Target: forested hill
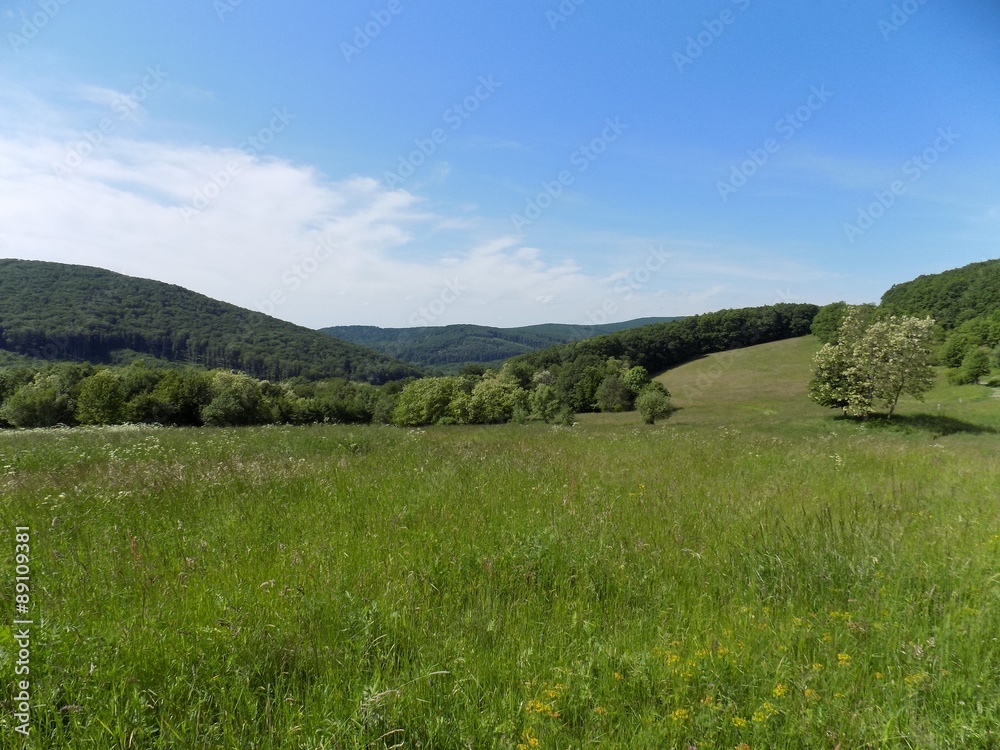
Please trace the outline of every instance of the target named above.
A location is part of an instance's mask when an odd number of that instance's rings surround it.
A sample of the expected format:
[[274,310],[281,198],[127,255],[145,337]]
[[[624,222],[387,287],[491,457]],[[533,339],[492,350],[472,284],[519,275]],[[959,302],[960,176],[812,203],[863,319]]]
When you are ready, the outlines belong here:
[[534,370],[559,369],[564,374],[583,370],[610,357],[627,360],[630,364],[644,367],[653,374],[703,355],[809,334],[812,321],[819,309],[815,304],[782,304],[763,307],[725,310],[637,328],[550,348],[518,357],[514,362],[519,367],[528,366]]
[[472,325],[453,325],[433,327],[398,328],[382,328],[371,326],[339,326],[320,329],[324,332],[357,344],[364,345],[414,364],[452,369],[469,363],[492,365],[518,355],[552,346],[655,323],[676,320],[680,318],[644,318],[625,322],[597,325],[546,324],[512,328],[503,328]]
[[975,318],[986,317],[1000,311],[1000,260],[989,260],[932,275],[925,275],[908,282],[895,285],[883,295],[881,303],[884,308],[898,314],[932,317],[946,329],[951,329]]
[[301,375],[308,378],[344,377],[377,384],[419,374],[417,368],[383,354],[327,335],[228,304],[174,285],[124,275],[93,267],[36,261],[0,260],[0,350],[45,360],[81,360],[106,364],[137,354],[161,359],[243,371],[256,377],[277,380]]

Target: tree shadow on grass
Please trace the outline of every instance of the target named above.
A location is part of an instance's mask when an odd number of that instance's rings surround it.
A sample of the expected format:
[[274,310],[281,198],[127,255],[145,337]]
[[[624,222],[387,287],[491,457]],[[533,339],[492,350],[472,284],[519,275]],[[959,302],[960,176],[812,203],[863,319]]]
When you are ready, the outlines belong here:
[[896,415],[890,420],[883,416],[875,416],[863,424],[874,429],[886,429],[909,433],[916,432],[928,432],[935,438],[959,433],[972,434],[997,434],[998,430],[989,426],[976,424],[951,417],[940,415],[923,413],[910,415]]

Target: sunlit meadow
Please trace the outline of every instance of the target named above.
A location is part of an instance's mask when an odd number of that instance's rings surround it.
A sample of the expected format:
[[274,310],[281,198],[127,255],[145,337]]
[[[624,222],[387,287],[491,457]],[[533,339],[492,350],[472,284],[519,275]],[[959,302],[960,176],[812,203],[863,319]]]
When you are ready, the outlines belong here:
[[[539,425],[415,430],[327,426],[213,430],[129,428],[0,433],[0,518],[7,537],[0,560],[12,571],[14,526],[31,526],[33,562],[33,747],[43,748],[767,748],[990,748],[1000,746],[1000,404],[985,387],[941,388],[924,404],[906,403],[897,426],[860,426],[807,403],[801,375],[814,344],[804,341],[762,347],[737,359],[705,359],[666,375],[681,411],[662,425],[641,426],[636,415],[591,418],[572,428]],[[0,634],[4,677],[0,747],[25,745],[10,729],[12,680],[7,605]],[[3,574],[4,602],[12,600],[11,575]],[[760,386],[741,394],[739,384],[756,378]]]

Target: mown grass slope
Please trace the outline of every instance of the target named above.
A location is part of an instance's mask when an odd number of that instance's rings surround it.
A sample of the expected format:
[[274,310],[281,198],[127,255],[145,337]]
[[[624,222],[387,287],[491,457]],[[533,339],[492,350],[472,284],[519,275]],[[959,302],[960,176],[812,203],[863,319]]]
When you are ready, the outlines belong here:
[[[769,344],[724,361],[699,360],[662,376],[683,409],[662,425],[612,424],[595,414],[573,429],[510,425],[494,428],[289,427],[228,430],[89,429],[0,434],[0,524],[32,526],[35,635],[32,657],[37,748],[284,748],[485,747],[850,748],[997,747],[1000,740],[1000,441],[993,432],[1000,404],[986,388],[939,389],[926,404],[906,404],[896,426],[859,426],[803,401],[811,340]],[[12,695],[8,620],[0,623],[4,696]],[[945,417],[970,427],[945,434],[916,415],[934,417],[939,400]],[[2,697],[0,747],[19,747],[9,729],[10,699]],[[3,547],[0,566],[11,572],[13,541]],[[4,602],[10,601],[11,575],[3,574]]]

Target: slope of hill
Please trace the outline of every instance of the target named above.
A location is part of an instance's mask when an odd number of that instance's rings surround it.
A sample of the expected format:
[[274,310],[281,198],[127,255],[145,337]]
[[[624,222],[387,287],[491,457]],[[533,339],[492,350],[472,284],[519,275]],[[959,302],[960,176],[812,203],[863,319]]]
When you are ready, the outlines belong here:
[[[828,435],[837,429],[846,428],[854,432],[860,427],[856,421],[839,419],[839,413],[815,404],[808,396],[808,384],[813,372],[813,357],[822,344],[813,336],[805,336],[705,356],[670,369],[654,378],[668,388],[679,411],[670,420],[671,426],[706,428],[710,430],[725,428],[794,437],[809,435]],[[935,387],[920,401],[908,396],[902,397],[894,422],[894,430],[938,437],[945,435],[966,435],[972,445],[976,436],[1000,432],[1000,413],[996,389],[978,385],[954,385],[949,383],[943,367],[938,367]],[[589,422],[635,423],[639,415],[600,414],[585,417]]]
[[954,328],[966,321],[1000,311],[1000,258],[972,264],[937,274],[921,276],[911,281],[895,285],[883,295],[881,305],[894,313],[920,316],[931,316],[946,329]]
[[259,378],[282,379],[301,375],[310,378],[343,377],[377,383],[419,374],[419,369],[379,353],[318,332],[213,299],[174,285],[131,277],[98,268],[37,261],[7,260],[0,260],[0,350],[44,360],[83,360],[108,364],[123,350],[166,360],[240,370]]
[[434,327],[396,328],[382,328],[370,326],[337,326],[320,329],[325,333],[359,345],[364,345],[411,363],[450,369],[473,363],[488,365],[525,353],[552,346],[656,323],[673,321],[680,318],[658,318],[654,317],[600,325],[544,324],[513,328],[502,328],[472,325],[453,325]]

